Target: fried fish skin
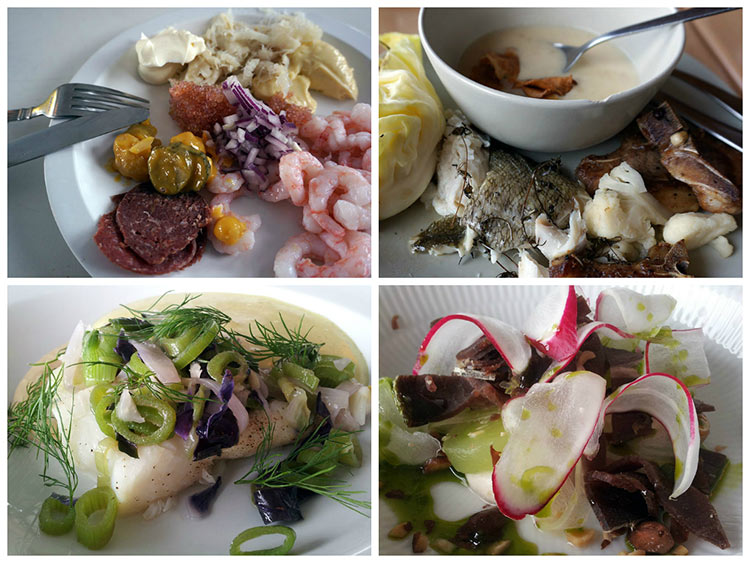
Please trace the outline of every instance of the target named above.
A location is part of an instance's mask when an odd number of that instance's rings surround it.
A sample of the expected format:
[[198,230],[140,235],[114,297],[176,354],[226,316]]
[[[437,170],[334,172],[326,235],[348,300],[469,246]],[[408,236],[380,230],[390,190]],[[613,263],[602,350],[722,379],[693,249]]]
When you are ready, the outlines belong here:
[[512,249],[528,248],[534,244],[534,221],[544,212],[557,227],[566,228],[568,218],[574,207],[574,198],[582,193],[580,186],[561,172],[559,160],[550,160],[537,165],[519,154],[494,146],[490,153],[489,170],[482,185],[473,193],[462,218],[465,225],[477,233],[478,240],[491,249],[499,253]]

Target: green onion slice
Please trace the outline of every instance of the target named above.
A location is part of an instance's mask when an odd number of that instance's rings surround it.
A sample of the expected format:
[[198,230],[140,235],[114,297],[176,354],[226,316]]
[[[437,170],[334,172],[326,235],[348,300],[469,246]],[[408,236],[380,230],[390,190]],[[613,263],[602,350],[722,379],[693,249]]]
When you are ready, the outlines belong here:
[[320,381],[313,370],[307,369],[297,364],[290,362],[284,362],[281,367],[284,376],[289,378],[306,391],[311,394],[315,394],[317,390]]
[[[247,529],[234,538],[230,547],[230,555],[285,555],[290,552],[296,539],[296,534],[293,529],[285,526],[276,525],[272,526],[260,526]],[[254,550],[252,551],[241,551],[242,544],[249,540],[265,535],[270,535],[272,534],[279,534],[285,536],[283,543],[279,546],[274,548]]]
[[75,513],[72,507],[51,496],[44,500],[39,517],[39,527],[42,532],[49,535],[57,536],[65,534],[72,529],[75,521]]
[[118,502],[114,491],[108,487],[98,487],[83,494],[75,504],[75,528],[78,542],[92,550],[101,549],[110,541],[113,533],[118,507]]
[[155,398],[136,394],[133,399],[139,411],[146,420],[145,424],[128,421],[124,421],[117,416],[116,412],[111,413],[111,423],[116,432],[135,445],[148,445],[161,443],[170,437],[174,429],[176,418],[175,409],[165,402]]

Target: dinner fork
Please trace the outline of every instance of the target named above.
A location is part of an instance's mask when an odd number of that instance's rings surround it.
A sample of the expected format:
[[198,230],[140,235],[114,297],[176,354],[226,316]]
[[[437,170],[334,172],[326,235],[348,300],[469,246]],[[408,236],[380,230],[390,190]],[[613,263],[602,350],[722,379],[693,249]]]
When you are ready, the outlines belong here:
[[566,59],[566,64],[562,71],[563,74],[568,72],[585,52],[595,46],[609,40],[667,25],[671,25],[711,16],[739,8],[692,8],[647,21],[635,24],[609,32],[595,38],[580,46],[573,46],[552,42],[553,46],[561,50]]
[[45,102],[35,107],[8,110],[8,122],[20,121],[42,116],[53,118],[78,117],[89,113],[109,110],[127,106],[148,108],[149,103],[146,99],[113,89],[96,85],[76,83],[68,83],[60,86],[53,91]]

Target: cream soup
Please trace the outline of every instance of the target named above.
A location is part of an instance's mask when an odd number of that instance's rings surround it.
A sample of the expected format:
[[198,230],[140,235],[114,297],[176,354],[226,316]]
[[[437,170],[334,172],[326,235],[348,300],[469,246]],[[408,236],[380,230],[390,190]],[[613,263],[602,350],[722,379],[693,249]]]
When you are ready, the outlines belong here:
[[[574,28],[553,26],[529,26],[498,30],[482,36],[470,45],[461,57],[458,71],[467,76],[471,76],[471,71],[483,56],[491,52],[502,53],[511,47],[518,54],[520,65],[518,80],[526,80],[562,76],[566,58],[561,51],[551,45],[555,42],[576,46],[581,45],[596,36],[592,33]],[[586,52],[566,75],[571,73],[577,84],[560,99],[577,99],[602,100],[613,94],[632,88],[639,83],[637,69],[624,53],[610,42],[597,46]],[[509,92],[518,93],[523,91],[508,89]]]

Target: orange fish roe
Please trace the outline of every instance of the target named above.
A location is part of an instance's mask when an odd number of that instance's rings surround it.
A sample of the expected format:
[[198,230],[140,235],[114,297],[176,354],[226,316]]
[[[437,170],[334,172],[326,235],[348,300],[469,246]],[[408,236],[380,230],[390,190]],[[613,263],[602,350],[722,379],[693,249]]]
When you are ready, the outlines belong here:
[[267,101],[268,106],[276,113],[279,114],[283,111],[286,111],[286,116],[287,120],[293,123],[299,128],[300,128],[313,117],[312,111],[304,107],[295,105],[288,102],[279,94],[277,93]]
[[200,85],[185,81],[180,81],[173,84],[169,89],[170,99],[170,107],[169,114],[183,131],[189,131],[196,135],[200,135],[205,130],[211,131],[213,124],[236,112],[234,106],[228,102],[222,91],[221,86],[209,85]]

